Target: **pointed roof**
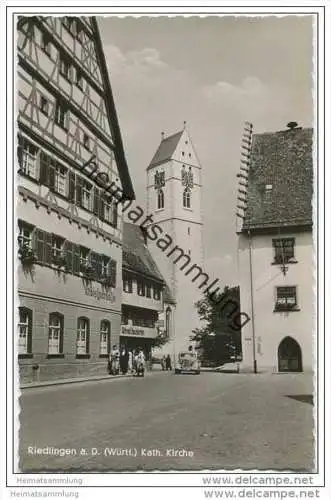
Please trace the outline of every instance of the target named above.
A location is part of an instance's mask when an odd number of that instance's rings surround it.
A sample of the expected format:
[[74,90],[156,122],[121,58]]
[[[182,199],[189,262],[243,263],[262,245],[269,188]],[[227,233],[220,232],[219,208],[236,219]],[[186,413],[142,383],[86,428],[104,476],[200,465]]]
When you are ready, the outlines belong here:
[[184,130],[176,133],[172,135],[162,139],[160,144],[149,165],[147,170],[153,167],[163,163],[170,160],[172,156],[175,151],[184,131]]

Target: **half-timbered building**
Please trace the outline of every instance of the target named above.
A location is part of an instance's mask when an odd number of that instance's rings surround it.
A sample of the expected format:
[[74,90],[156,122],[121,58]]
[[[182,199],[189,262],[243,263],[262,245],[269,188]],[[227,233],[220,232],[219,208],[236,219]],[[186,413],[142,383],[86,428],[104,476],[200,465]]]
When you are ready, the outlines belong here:
[[122,201],[135,198],[123,149],[122,140],[96,18],[80,17],[21,17],[18,21],[17,111],[18,115],[17,163],[18,277],[18,352],[21,380],[27,381],[97,374],[106,370],[106,358],[112,345],[119,343],[121,323],[122,223],[121,203],[110,194],[109,186],[122,193]]

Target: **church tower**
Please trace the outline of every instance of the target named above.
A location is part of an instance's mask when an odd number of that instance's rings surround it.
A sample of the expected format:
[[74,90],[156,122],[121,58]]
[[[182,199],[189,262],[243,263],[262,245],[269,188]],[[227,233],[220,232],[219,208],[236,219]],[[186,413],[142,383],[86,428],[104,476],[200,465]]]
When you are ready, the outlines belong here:
[[199,326],[199,320],[194,303],[202,298],[202,293],[199,287],[200,281],[191,282],[197,272],[185,273],[193,266],[203,267],[203,254],[202,231],[203,225],[201,211],[201,167],[193,145],[184,123],[183,130],[167,137],[162,134],[162,139],[147,169],[147,213],[153,217],[153,224],[158,226],[158,239],[163,238],[173,242],[164,252],[155,241],[149,242],[149,248],[163,275],[169,286],[176,303],[173,321],[173,350],[176,354],[180,349],[187,349],[192,330]]

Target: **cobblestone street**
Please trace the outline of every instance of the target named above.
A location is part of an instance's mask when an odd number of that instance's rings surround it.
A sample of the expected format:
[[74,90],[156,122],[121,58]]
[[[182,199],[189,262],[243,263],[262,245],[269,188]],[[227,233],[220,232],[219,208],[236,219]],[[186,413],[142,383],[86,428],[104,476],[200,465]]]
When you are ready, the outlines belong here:
[[[143,379],[108,380],[85,383],[23,390],[21,398],[20,461],[20,471],[97,471],[227,469],[261,469],[313,471],[314,465],[312,386],[312,376],[308,374],[296,374],[270,375],[203,373],[199,376],[158,372],[149,374]],[[67,449],[71,452],[64,456],[40,453],[34,448]],[[179,450],[185,456],[178,456]]]

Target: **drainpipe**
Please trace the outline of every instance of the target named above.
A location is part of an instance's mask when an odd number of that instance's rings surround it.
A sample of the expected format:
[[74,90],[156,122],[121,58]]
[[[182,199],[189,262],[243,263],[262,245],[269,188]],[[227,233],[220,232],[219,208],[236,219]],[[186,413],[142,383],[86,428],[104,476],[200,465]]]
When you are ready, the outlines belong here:
[[256,349],[255,332],[255,320],[254,311],[253,288],[253,282],[252,259],[252,247],[251,234],[249,230],[248,230],[249,252],[249,256],[250,278],[250,286],[251,306],[251,310],[252,332],[253,354],[253,370],[256,375],[257,372]]

